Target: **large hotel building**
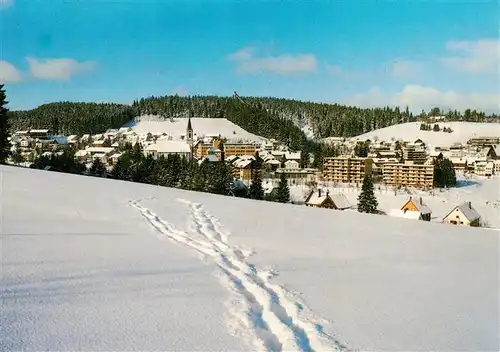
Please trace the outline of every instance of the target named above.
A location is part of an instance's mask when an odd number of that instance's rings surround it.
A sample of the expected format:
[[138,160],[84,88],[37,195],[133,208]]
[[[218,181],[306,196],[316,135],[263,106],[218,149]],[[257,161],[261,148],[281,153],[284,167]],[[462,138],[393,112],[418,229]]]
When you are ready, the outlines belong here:
[[369,158],[347,157],[328,157],[324,159],[323,175],[325,180],[342,183],[362,183],[366,174],[371,173],[373,161]]

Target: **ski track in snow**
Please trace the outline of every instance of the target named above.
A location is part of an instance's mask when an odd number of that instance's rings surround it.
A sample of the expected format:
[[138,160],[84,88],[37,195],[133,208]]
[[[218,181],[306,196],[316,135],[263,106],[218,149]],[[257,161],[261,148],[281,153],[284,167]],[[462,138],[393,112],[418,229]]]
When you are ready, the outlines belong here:
[[186,246],[199,252],[206,258],[212,259],[221,270],[230,287],[244,302],[237,307],[233,306],[229,309],[236,310],[242,309],[247,311],[234,311],[230,312],[239,322],[241,332],[245,332],[248,328],[252,330],[258,340],[254,343],[261,348],[270,351],[347,351],[347,348],[334,338],[326,334],[319,323],[305,317],[301,313],[307,307],[281,286],[268,281],[275,274],[272,270],[260,271],[246,260],[252,253],[238,248],[229,244],[227,234],[222,231],[219,222],[205,211],[203,205],[182,199],[176,199],[189,206],[191,214],[190,233],[177,229],[171,224],[140,204],[142,200],[155,198],[145,198],[129,202],[157,231],[159,238],[166,238]]

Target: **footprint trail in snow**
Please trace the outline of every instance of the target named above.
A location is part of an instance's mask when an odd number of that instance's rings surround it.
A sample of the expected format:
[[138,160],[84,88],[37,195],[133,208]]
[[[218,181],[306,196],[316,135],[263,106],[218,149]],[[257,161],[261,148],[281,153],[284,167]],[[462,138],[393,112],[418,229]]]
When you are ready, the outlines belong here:
[[268,282],[271,275],[269,271],[260,271],[246,260],[251,252],[242,250],[229,244],[227,236],[221,229],[217,220],[205,211],[203,205],[182,199],[177,200],[189,206],[191,215],[190,224],[191,233],[180,230],[140,204],[141,200],[130,202],[131,206],[140,212],[143,217],[155,228],[160,238],[167,238],[197,251],[215,262],[239,299],[243,300],[243,307],[233,308],[245,310],[230,312],[238,319],[243,331],[250,327],[257,338],[256,345],[260,348],[269,351],[347,351],[346,347],[332,337],[326,334],[318,323],[303,317],[301,313],[305,306],[296,299],[282,286]]

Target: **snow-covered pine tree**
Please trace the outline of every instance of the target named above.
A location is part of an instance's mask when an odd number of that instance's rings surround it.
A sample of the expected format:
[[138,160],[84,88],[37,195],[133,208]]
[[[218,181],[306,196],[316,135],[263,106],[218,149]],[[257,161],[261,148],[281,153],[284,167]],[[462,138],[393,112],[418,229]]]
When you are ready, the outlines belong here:
[[377,213],[378,202],[375,196],[374,192],[374,188],[372,178],[370,174],[366,174],[364,178],[361,192],[358,198],[358,212],[371,213]]
[[285,173],[281,173],[279,182],[276,193],[276,201],[282,203],[288,203],[290,200],[290,191],[286,177]]
[[89,175],[92,176],[102,177],[106,177],[106,168],[104,164],[98,159],[96,159],[98,158],[94,159],[90,168],[88,172]]
[[249,198],[257,200],[262,200],[264,197],[264,190],[262,185],[261,172],[261,161],[258,156],[257,159],[252,162],[252,178],[251,183],[249,189]]

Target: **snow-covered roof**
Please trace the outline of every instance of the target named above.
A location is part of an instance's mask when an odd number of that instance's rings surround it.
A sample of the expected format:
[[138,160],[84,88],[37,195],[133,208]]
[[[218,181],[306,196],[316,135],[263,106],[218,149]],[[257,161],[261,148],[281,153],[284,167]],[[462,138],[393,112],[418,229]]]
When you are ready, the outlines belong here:
[[233,166],[239,168],[245,168],[251,165],[252,161],[253,160],[247,159],[239,159],[234,162],[233,161]]
[[116,149],[115,148],[109,147],[87,147],[85,150],[91,153],[102,153],[107,154],[112,152]]
[[330,198],[338,209],[347,209],[351,207],[350,203],[345,196],[345,195],[340,193],[336,194],[330,194],[327,189],[316,189],[311,192],[306,203],[310,205],[321,205],[326,199]]
[[155,151],[159,153],[190,153],[191,151],[190,145],[187,143],[182,141],[160,140],[146,147],[146,151]]
[[394,151],[378,151],[377,153],[382,157],[396,157],[396,152]]
[[83,157],[87,155],[88,155],[88,151],[86,150],[79,150],[75,153],[75,157]]
[[299,152],[286,152],[285,154],[285,158],[288,160],[300,160],[301,158],[301,153]]
[[207,155],[202,159],[205,160],[212,162],[217,162],[218,160],[218,159],[216,155],[209,154],[211,155]]
[[117,159],[123,155],[123,153],[116,153],[114,154],[113,154],[109,157],[112,159]]
[[411,196],[410,199],[406,202],[405,203],[401,209],[407,204],[411,201],[418,210],[418,212],[422,213],[423,214],[431,214],[432,212],[430,208],[426,205],[423,203],[421,199],[417,200],[413,199],[412,198]]
[[452,157],[448,159],[454,164],[463,164],[467,163],[467,159],[466,158],[456,157]]
[[281,165],[281,162],[275,159],[269,159],[265,161],[266,164],[277,165]]
[[32,129],[28,132],[31,133],[47,133],[50,131],[47,129]]
[[335,194],[329,196],[331,197],[331,198],[335,204],[338,209],[347,209],[351,207],[352,206],[345,195],[340,193]]
[[236,156],[238,155],[230,155],[232,156],[228,156],[227,158],[224,159],[229,162],[232,162],[240,157]]
[[421,212],[417,211],[404,211],[400,209],[392,209],[389,214],[390,216],[408,219],[419,220],[422,214]]
[[461,213],[467,218],[467,220],[471,222],[481,217],[479,213],[472,207],[471,202],[465,202],[453,208],[444,218],[448,217],[454,210],[458,208]]
[[95,159],[99,158],[103,158],[106,157],[106,154],[102,153],[96,153],[98,154],[94,154],[93,157]]
[[315,205],[321,205],[329,196],[323,193],[322,194],[320,197],[317,191],[314,191],[313,193],[307,201],[306,204]]

